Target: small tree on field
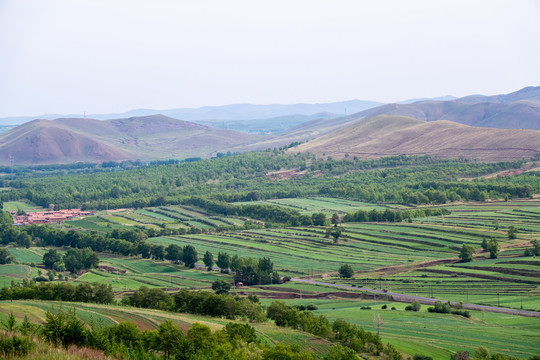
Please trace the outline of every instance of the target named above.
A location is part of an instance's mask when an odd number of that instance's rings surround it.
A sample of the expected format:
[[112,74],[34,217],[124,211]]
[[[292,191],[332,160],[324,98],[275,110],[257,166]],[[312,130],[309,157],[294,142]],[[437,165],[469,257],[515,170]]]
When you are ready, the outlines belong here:
[[508,239],[516,239],[517,237],[518,230],[513,226],[510,226],[508,229]]
[[496,259],[497,258],[499,253],[500,247],[498,243],[495,238],[491,238],[488,243],[487,246],[486,250],[489,251],[491,260],[492,259]]
[[218,254],[217,263],[216,261],[217,266],[221,269],[221,272],[228,272],[228,270],[231,264],[231,260],[230,256],[226,253],[219,252]]
[[0,264],[10,264],[14,259],[6,248],[0,248]]
[[405,310],[408,311],[413,311],[418,312],[420,310],[421,306],[422,305],[418,302],[420,301],[416,301],[411,304],[407,306],[406,306]]
[[346,264],[347,265],[342,265],[339,269],[339,276],[342,278],[352,278],[354,274],[354,271],[350,265]]
[[209,272],[210,270],[211,272],[214,262],[213,255],[208,251],[206,251],[205,255],[204,253],[203,261]]
[[182,260],[187,267],[194,268],[195,264],[198,259],[198,255],[196,249],[191,245],[187,245],[183,248],[182,255]]
[[475,248],[469,245],[465,244],[463,244],[460,254],[459,253],[460,262],[471,262],[473,259],[473,255],[475,252]]
[[336,244],[338,243],[338,239],[341,237],[342,233],[342,228],[340,227],[333,227],[326,229],[325,237],[328,238],[331,236],[332,236],[334,244]]

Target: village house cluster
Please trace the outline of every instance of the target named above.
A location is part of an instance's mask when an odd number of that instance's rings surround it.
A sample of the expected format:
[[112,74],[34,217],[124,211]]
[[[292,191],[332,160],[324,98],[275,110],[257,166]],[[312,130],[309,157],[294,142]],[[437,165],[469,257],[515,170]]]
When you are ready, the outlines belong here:
[[47,224],[56,222],[59,223],[72,218],[77,217],[83,216],[92,215],[93,213],[89,211],[83,211],[80,209],[68,209],[64,210],[52,211],[47,211],[31,212],[23,214],[18,215],[17,212],[13,211],[11,213],[15,225],[42,224]]

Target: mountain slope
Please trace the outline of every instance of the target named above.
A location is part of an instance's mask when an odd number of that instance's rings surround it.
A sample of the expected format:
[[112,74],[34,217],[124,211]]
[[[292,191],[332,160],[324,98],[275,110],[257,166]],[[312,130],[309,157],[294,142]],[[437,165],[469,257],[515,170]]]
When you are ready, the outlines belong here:
[[514,129],[540,129],[540,101],[531,100],[508,103],[493,103],[489,102],[475,103],[466,103],[459,100],[442,102],[436,101],[427,101],[411,104],[391,104],[368,110],[357,114],[366,118],[384,114],[389,115],[406,116],[425,121],[448,120],[472,126]]
[[420,155],[427,154],[444,158],[457,158],[462,157],[487,161],[494,161],[529,158],[540,152],[540,131],[534,130],[518,130],[472,127],[444,120],[426,122],[408,117],[398,116],[381,115],[349,125],[294,148],[293,151],[307,151],[334,157],[342,157],[347,154],[361,158],[375,158],[396,155]]
[[0,163],[7,164],[12,156],[15,164],[38,164],[62,162],[64,163],[81,161],[86,162],[91,162],[111,160],[123,160],[131,158],[133,155],[127,151],[116,148],[94,138],[89,134],[85,135],[75,132],[64,126],[55,124],[47,120],[36,120],[18,127],[0,136]]
[[82,161],[89,162],[114,161],[133,159],[147,159],[201,157],[211,156],[218,151],[226,151],[232,147],[254,141],[256,136],[225,130],[218,130],[202,125],[174,119],[161,115],[148,116],[104,121],[89,119],[78,119],[36,120],[22,125],[0,135],[0,164],[8,164],[12,155],[16,164],[31,164],[64,163]]

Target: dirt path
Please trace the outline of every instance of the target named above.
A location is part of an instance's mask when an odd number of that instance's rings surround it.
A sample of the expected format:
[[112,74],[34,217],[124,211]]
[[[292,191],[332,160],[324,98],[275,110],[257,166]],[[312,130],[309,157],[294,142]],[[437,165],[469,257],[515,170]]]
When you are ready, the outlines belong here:
[[[389,292],[385,292],[381,290],[377,290],[338,284],[328,283],[311,280],[294,278],[290,281],[340,288],[363,291],[369,293],[374,294],[374,298],[378,295],[392,296],[393,301],[408,303],[411,303],[415,301],[418,301],[423,304],[432,305],[437,301],[446,302],[445,300],[436,299]],[[535,317],[540,317],[540,312],[505,308],[490,306],[471,304],[463,304],[463,308],[471,310],[485,311],[498,313],[502,313],[522,316]],[[451,304],[457,304],[457,302],[451,302]]]

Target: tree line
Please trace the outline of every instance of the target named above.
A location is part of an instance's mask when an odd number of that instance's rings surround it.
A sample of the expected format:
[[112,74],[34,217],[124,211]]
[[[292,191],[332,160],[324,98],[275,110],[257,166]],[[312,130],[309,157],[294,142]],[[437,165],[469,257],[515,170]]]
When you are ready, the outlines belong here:
[[56,301],[67,301],[86,302],[104,304],[108,304],[112,302],[114,298],[114,294],[111,285],[100,284],[96,283],[82,283],[75,285],[64,282],[37,282],[24,279],[19,283],[12,282],[9,287],[5,286],[0,290],[0,300],[33,300]]
[[420,209],[408,210],[390,210],[392,209],[378,210],[374,209],[370,210],[358,210],[358,212],[346,214],[343,218],[342,222],[400,222],[406,220],[412,220],[413,218],[433,216],[442,216],[451,214],[451,211],[445,208],[418,208]]
[[[310,154],[297,154],[268,151],[179,164],[162,165],[110,173],[100,173],[16,180],[3,179],[0,185],[13,189],[0,193],[1,201],[26,199],[44,207],[52,203],[58,208],[82,207],[88,209],[161,206],[167,204],[183,204],[193,196],[226,202],[252,201],[272,198],[299,197],[322,195],[355,199],[373,202],[391,202],[415,204],[444,203],[448,201],[481,199],[485,197],[496,198],[527,197],[533,191],[540,190],[538,177],[521,177],[519,183],[510,183],[506,180],[497,178],[477,181],[457,181],[458,177],[470,177],[520,167],[523,162],[507,162],[484,164],[474,163],[463,160],[442,160],[429,157],[393,157],[371,160],[346,159],[342,160],[322,160]],[[303,175],[278,181],[271,176],[272,172],[281,170],[301,171]]]

